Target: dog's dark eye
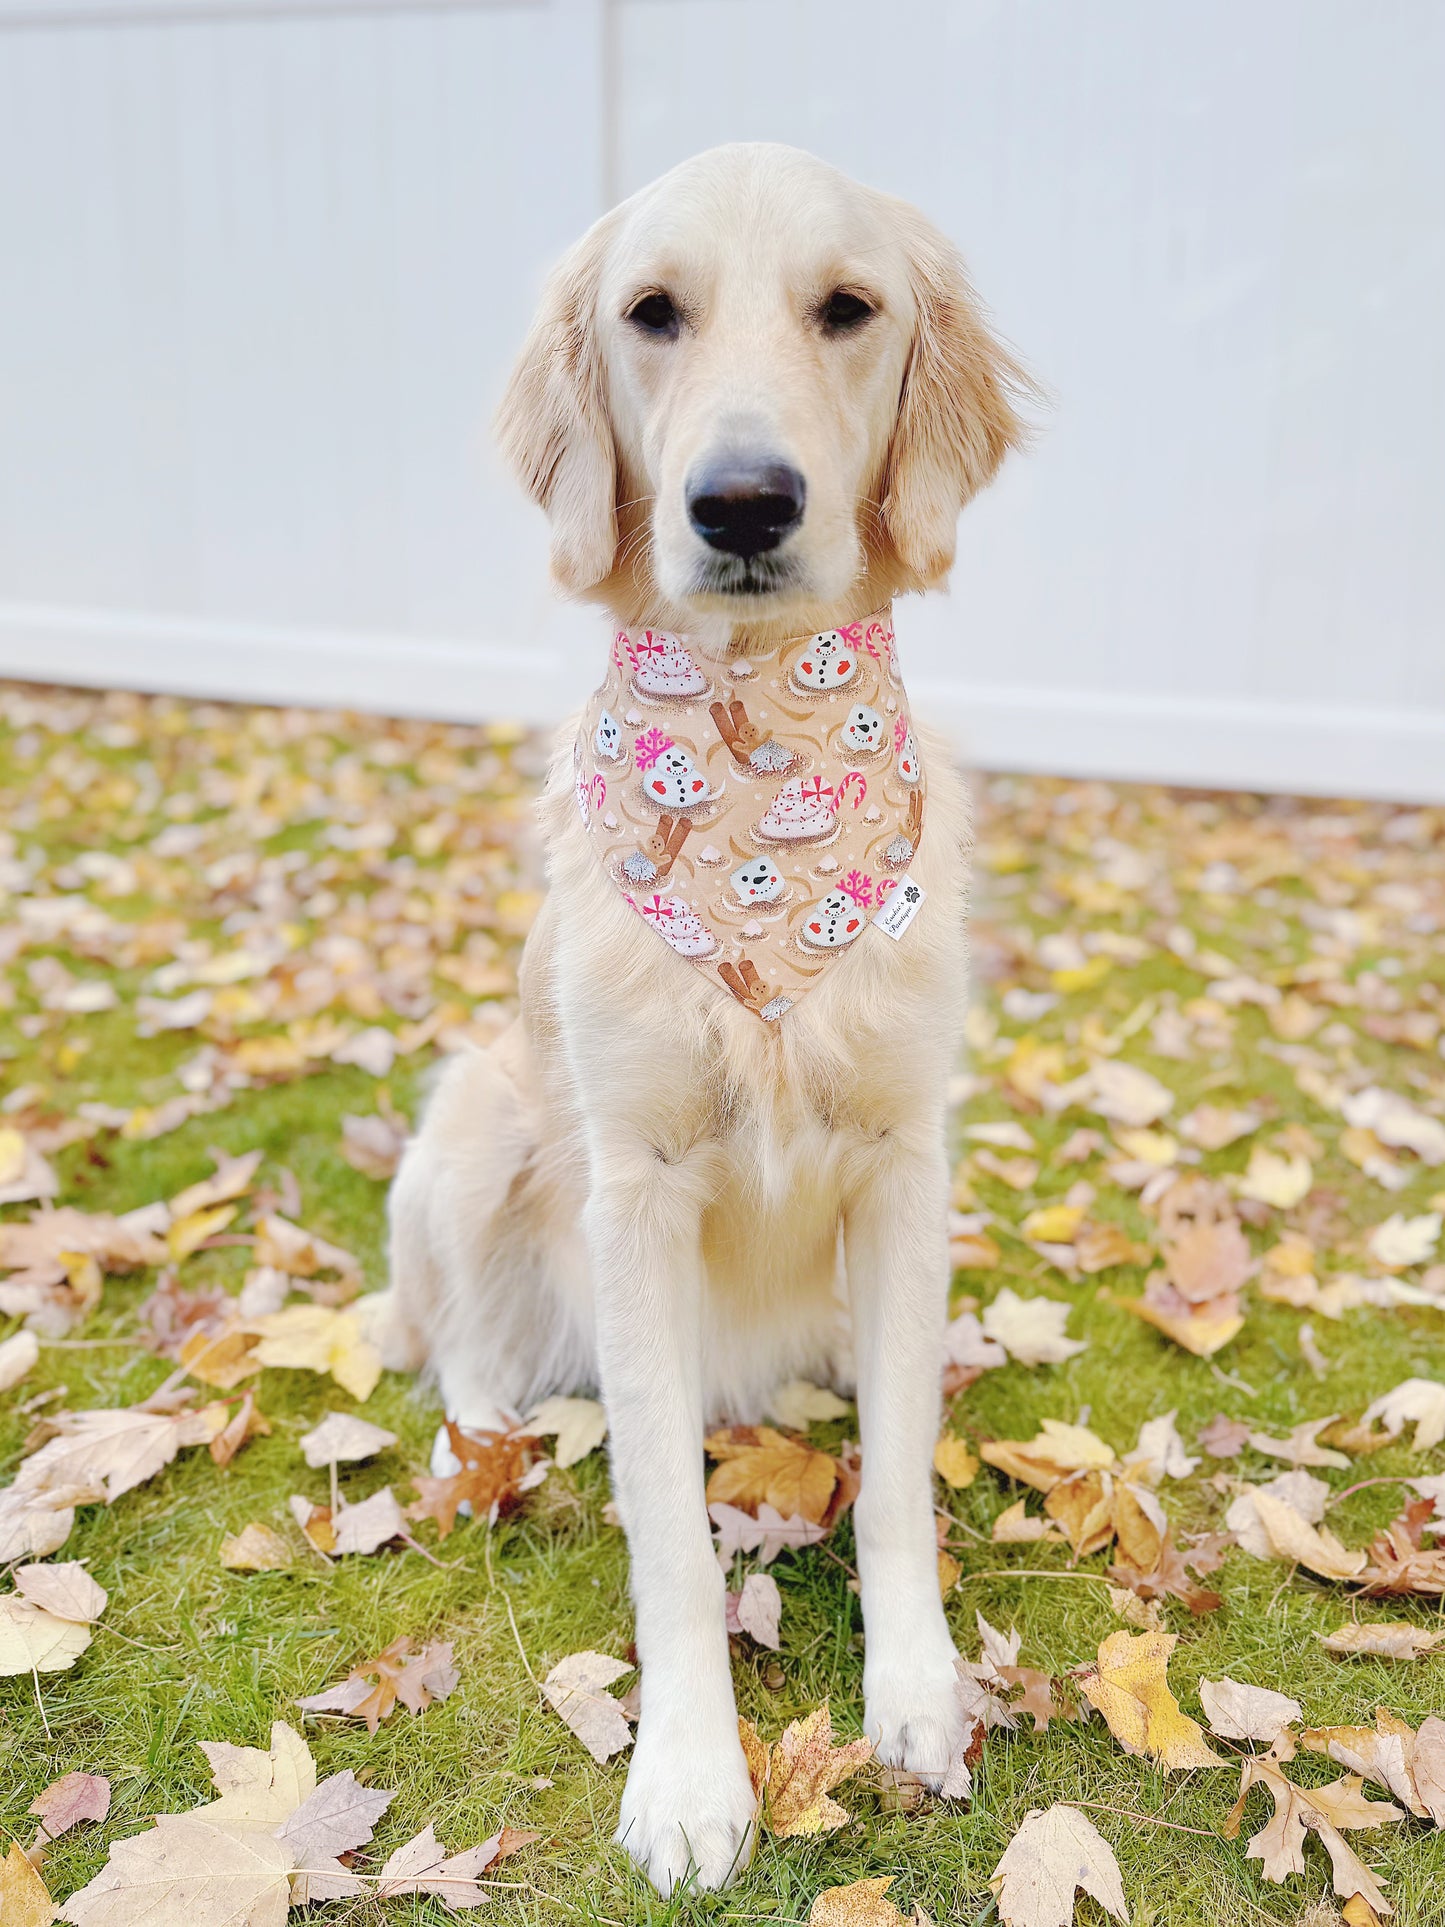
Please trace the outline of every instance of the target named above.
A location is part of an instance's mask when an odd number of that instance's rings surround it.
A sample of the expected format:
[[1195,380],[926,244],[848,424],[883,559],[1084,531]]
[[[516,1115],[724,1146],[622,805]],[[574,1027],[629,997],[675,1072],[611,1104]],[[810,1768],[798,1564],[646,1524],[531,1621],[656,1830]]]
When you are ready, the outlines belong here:
[[854,331],[872,316],[874,309],[863,297],[849,291],[840,289],[832,293],[821,310],[821,319],[826,332],[837,334]]
[[653,292],[642,297],[629,309],[627,318],[646,333],[657,336],[675,336],[679,327],[679,314],[671,298],[663,292]]

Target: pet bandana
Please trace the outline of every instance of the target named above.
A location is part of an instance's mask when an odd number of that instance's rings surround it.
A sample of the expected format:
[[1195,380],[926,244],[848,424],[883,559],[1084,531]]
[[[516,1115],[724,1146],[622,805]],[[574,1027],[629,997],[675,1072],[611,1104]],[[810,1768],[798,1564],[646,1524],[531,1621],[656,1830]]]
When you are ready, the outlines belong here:
[[767,1022],[779,1019],[877,921],[888,936],[901,937],[923,896],[907,877],[922,830],[925,786],[898,667],[890,611],[787,643],[764,658],[716,657],[666,631],[616,631],[607,677],[585,708],[574,752],[577,805],[599,860],[625,899],[671,949]]

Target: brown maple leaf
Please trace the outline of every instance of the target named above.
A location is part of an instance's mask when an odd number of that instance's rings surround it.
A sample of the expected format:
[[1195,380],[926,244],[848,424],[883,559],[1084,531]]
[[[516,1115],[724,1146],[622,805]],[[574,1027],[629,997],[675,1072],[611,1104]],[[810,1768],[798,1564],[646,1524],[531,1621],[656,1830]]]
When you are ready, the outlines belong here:
[[353,1667],[344,1680],[324,1692],[298,1699],[297,1705],[310,1712],[333,1712],[362,1719],[372,1736],[399,1702],[417,1715],[430,1704],[449,1695],[459,1681],[450,1641],[433,1641],[413,1655],[411,1639],[403,1636],[372,1658]]
[[[770,1426],[733,1426],[712,1432],[705,1441],[705,1449],[718,1463],[707,1481],[707,1502],[731,1504],[754,1514],[762,1503],[773,1506],[783,1517],[800,1516],[814,1523],[832,1523],[842,1507],[836,1503],[843,1468],[835,1457]],[[850,1483],[849,1499],[856,1487]]]
[[1436,1515],[1433,1499],[1417,1498],[1370,1543],[1370,1563],[1355,1581],[1368,1596],[1385,1596],[1415,1593],[1436,1595],[1445,1593],[1445,1545],[1436,1545],[1428,1549],[1423,1546],[1423,1526]]
[[461,1505],[470,1504],[474,1515],[492,1523],[519,1503],[530,1473],[535,1470],[543,1448],[537,1436],[523,1431],[494,1431],[468,1432],[448,1419],[446,1426],[452,1453],[460,1463],[457,1472],[440,1477],[421,1475],[412,1480],[420,1497],[407,1508],[407,1516],[416,1520],[433,1519],[441,1540],[451,1534]]
[[[1222,1603],[1222,1595],[1195,1584],[1187,1569],[1195,1560],[1175,1547],[1171,1535],[1166,1535],[1160,1546],[1158,1562],[1152,1571],[1144,1572],[1125,1564],[1113,1566],[1108,1575],[1114,1583],[1126,1587],[1145,1600],[1167,1597],[1178,1598],[1197,1616],[1217,1610]],[[1202,1568],[1208,1571],[1223,1558],[1222,1550],[1217,1558]],[[1233,1543],[1232,1535],[1210,1535]]]

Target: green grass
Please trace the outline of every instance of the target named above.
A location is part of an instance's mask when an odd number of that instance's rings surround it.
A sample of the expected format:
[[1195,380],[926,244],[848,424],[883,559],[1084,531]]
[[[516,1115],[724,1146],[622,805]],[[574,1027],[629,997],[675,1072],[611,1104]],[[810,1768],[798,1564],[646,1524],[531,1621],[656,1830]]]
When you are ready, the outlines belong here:
[[[111,1839],[208,1796],[200,1739],[262,1744],[275,1717],[303,1723],[294,1705],[400,1634],[453,1639],[462,1686],[419,1718],[399,1709],[377,1734],[331,1719],[305,1726],[322,1774],[345,1767],[398,1792],[375,1843],[383,1854],[432,1819],[450,1850],[477,1843],[504,1821],[545,1837],[498,1867],[493,1921],[803,1921],[819,1889],[888,1873],[895,1902],[957,1923],[991,1920],[986,1879],[1029,1808],[1082,1800],[1118,1853],[1136,1927],[1220,1927],[1293,1920],[1329,1888],[1325,1855],[1311,1844],[1307,1879],[1271,1887],[1243,1851],[1269,1810],[1257,1793],[1238,1842],[1215,1832],[1238,1787],[1231,1768],[1173,1777],[1123,1753],[1099,1720],[989,1738],[971,1806],[889,1814],[868,1774],[840,1791],[853,1824],[816,1841],[765,1841],[729,1893],[660,1902],[611,1841],[626,1761],[595,1767],[542,1702],[531,1677],[583,1646],[622,1654],[633,1636],[623,1535],[603,1520],[609,1489],[602,1454],[550,1477],[517,1517],[493,1530],[467,1521],[427,1559],[409,1551],[247,1576],[219,1567],[221,1537],[259,1519],[293,1538],[287,1495],[325,1493],[295,1442],[327,1409],[353,1409],[337,1387],[306,1372],[266,1371],[261,1401],[272,1428],[222,1473],[198,1450],[110,1507],[83,1508],[63,1557],[85,1560],[111,1597],[91,1648],[69,1673],[0,1682],[0,1823],[28,1839],[27,1802],[58,1774],[85,1767],[112,1780],[111,1818],[60,1841],[45,1866],[60,1898],[97,1872]],[[75,698],[64,728],[15,710],[0,706],[0,806],[20,852],[43,856],[32,895],[94,887],[64,870],[87,847],[143,851],[166,818],[165,795],[207,797],[208,854],[244,846],[335,865],[334,892],[394,941],[396,875],[367,855],[324,851],[328,815],[356,801],[346,756],[364,764],[362,813],[391,812],[411,831],[450,809],[458,826],[418,862],[414,922],[435,918],[431,957],[462,948],[468,929],[436,908],[470,860],[485,874],[502,959],[516,954],[506,894],[528,881],[513,835],[535,764],[507,736],[333,720],[281,726],[240,712]],[[1423,848],[1381,840],[1389,811],[1358,811],[1317,862],[1253,798],[1197,801],[1126,789],[998,782],[987,797],[979,948],[986,1010],[1008,983],[1045,984],[1037,962],[1010,960],[1008,928],[1145,932],[1149,955],[1049,1011],[1037,1034],[1076,1045],[1092,1016],[1116,1025],[1148,997],[1187,1004],[1209,988],[1161,944],[1172,921],[1261,974],[1309,955],[1311,906],[1366,908],[1381,877],[1417,875],[1438,892],[1438,828]],[[1219,1409],[1275,1432],[1331,1411],[1353,1411],[1409,1375],[1440,1375],[1442,1315],[1429,1311],[1359,1312],[1314,1326],[1331,1371],[1317,1382],[1298,1352],[1299,1314],[1259,1301],[1218,1364],[1257,1391],[1249,1397],[1099,1295],[1138,1290],[1138,1268],[1074,1284],[1008,1239],[1001,1268],[957,1281],[985,1300],[1003,1283],[1071,1299],[1086,1352],[1062,1367],[992,1371],[952,1404],[952,1425],[970,1438],[1031,1436],[1041,1418],[1080,1416],[1122,1451],[1145,1418],[1174,1406],[1186,1441]],[[106,1131],[57,1155],[63,1202],[116,1211],[172,1194],[210,1169],[207,1147],[265,1150],[262,1182],[295,1173],[306,1226],[358,1252],[372,1287],[384,1282],[384,1190],[339,1156],[341,1114],[375,1108],[375,1080],[328,1064],[142,1143]],[[1197,1717],[1196,1681],[1225,1674],[1290,1691],[1313,1724],[1368,1721],[1379,1703],[1415,1722],[1445,1705],[1445,1662],[1331,1661],[1316,1638],[1352,1614],[1343,1591],[1235,1552],[1212,1580],[1226,1605],[1202,1620],[1168,1601],[1174,1691]],[[51,1106],[163,1101],[197,1037],[138,1038],[129,1006],[153,966],[86,962],[59,944],[26,949],[0,980],[0,1061],[7,1085],[44,1085]],[[1390,1197],[1338,1153],[1339,1119],[1302,1096],[1261,1012],[1246,1005],[1184,1062],[1156,1056],[1144,1025],[1125,1050],[1190,1103],[1264,1098],[1322,1140],[1314,1216],[1323,1269],[1359,1265],[1359,1233],[1392,1210],[1421,1211],[1445,1177],[1413,1164],[1408,1188]],[[827,1696],[840,1734],[861,1730],[862,1626],[843,1566],[806,1551],[773,1563],[783,1599],[783,1655],[736,1653],[738,1706],[769,1738]],[[977,1653],[974,1613],[1023,1632],[1023,1662],[1064,1672],[1119,1626],[1102,1585],[1076,1576],[1059,1548],[997,1548],[955,1531],[962,1577],[946,1604],[964,1653]],[[30,1422],[18,1405],[55,1386],[69,1409],[135,1402],[170,1369],[128,1342],[152,1277],[108,1280],[103,1309],[0,1403],[0,1479],[13,1476]],[[1445,1835],[1412,1823],[1352,1837],[1409,1927],[1445,1921]],[[423,1391],[388,1374],[364,1409],[402,1443],[341,1481],[354,1497],[424,1469],[439,1411]],[[224,950],[226,904],[200,875],[206,858],[155,867],[106,909],[134,924],[168,913]],[[1432,1008],[1445,973],[1429,942],[1386,917],[1340,960],[1345,983],[1392,955],[1408,1008]],[[1070,880],[1093,875],[1103,831],[1157,855],[1178,907],[1167,913],[1132,890],[1080,910]],[[1350,1043],[1321,1046],[1429,1105],[1441,1097],[1439,1056],[1375,1040],[1345,1004]],[[117,1012],[82,1018],[41,1010],[24,966],[48,952],[81,975],[112,974],[126,1000]],[[1219,1525],[1227,1502],[1205,1466],[1162,1496],[1179,1531]],[[1009,1222],[1079,1179],[1046,1159],[1033,1195],[976,1177],[977,1201]],[[1357,1545],[1399,1508],[1400,1487],[1373,1486],[1330,1514],[1331,1528]],[[987,1468],[967,1491],[940,1497],[980,1534],[1019,1491]],[[1005,1049],[983,1042],[969,1120],[1014,1116],[999,1079]],[[442,1922],[437,1901],[333,1905],[323,1920]],[[1229,859],[1246,871],[1253,850],[1267,873],[1240,896],[1200,893],[1201,865]],[[1096,1212],[1147,1236],[1151,1221],[1092,1162]],[[1442,1469],[1399,1443],[1330,1483]],[[185,1282],[240,1281],[246,1254],[226,1248],[188,1259]],[[414,1111],[425,1071],[418,1055],[386,1080],[394,1101]],[[1360,1617],[1437,1621],[1436,1606],[1419,1600],[1359,1606]],[[1046,1154],[1089,1118],[1026,1119]],[[277,764],[248,825],[244,773],[267,756]],[[325,906],[296,939],[303,953],[338,925]],[[1243,1143],[1202,1160],[1211,1173],[1243,1168]],[[1293,1775],[1315,1785],[1338,1770],[1303,1754]],[[159,775],[155,798],[125,794],[148,763]],[[454,770],[491,766],[485,780],[457,792]],[[1237,1469],[1259,1478],[1279,1469],[1248,1453]],[[1048,1569],[1059,1577],[996,1576],[1005,1568]],[[831,1546],[852,1561],[847,1520]],[[0,896],[0,931],[18,903]]]

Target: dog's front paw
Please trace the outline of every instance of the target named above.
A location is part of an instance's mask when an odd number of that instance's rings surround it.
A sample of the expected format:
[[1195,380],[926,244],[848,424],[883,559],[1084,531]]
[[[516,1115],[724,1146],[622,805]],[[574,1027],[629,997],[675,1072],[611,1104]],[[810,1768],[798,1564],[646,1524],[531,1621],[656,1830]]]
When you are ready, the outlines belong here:
[[865,1670],[865,1731],[874,1744],[875,1755],[881,1764],[906,1769],[937,1789],[962,1760],[973,1728],[959,1701],[952,1649],[926,1660],[914,1659],[906,1665]]
[[726,1886],[750,1858],[757,1803],[735,1728],[707,1737],[685,1728],[649,1729],[645,1721],[640,1729],[622,1799],[617,1838],[665,1897],[688,1880],[703,1890]]

